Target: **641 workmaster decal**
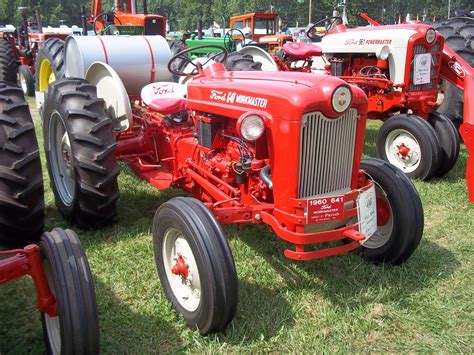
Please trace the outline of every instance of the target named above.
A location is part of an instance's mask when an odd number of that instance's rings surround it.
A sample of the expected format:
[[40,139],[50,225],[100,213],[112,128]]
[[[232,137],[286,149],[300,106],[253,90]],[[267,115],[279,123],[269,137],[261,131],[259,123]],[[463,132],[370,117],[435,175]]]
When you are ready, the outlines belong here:
[[216,90],[211,90],[209,98],[212,100],[217,101],[233,104],[234,103],[252,107],[263,108],[267,108],[268,100],[264,98],[239,94],[235,92],[227,92]]

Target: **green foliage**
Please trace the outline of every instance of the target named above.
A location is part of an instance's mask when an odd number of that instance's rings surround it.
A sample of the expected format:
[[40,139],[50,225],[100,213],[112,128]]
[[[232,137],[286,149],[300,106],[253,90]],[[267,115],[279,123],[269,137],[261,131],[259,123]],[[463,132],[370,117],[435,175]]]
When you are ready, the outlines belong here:
[[[195,29],[198,20],[202,19],[205,29],[215,21],[222,25],[223,17],[228,25],[230,16],[252,12],[278,12],[281,16],[282,27],[307,25],[308,19],[308,10],[309,0],[256,0],[252,1],[232,0],[148,0],[148,7],[149,13],[155,13],[165,16],[169,19],[172,30]],[[347,9],[349,20],[351,25],[365,24],[358,17],[358,13],[365,12],[377,19],[382,19],[387,23],[396,23],[400,17],[403,21],[408,13],[414,18],[421,18],[425,13],[427,20],[447,18],[448,8],[448,0],[361,0],[355,1],[347,0]],[[59,20],[64,20],[69,25],[80,24],[80,6],[85,4],[87,15],[90,8],[91,0],[0,0],[0,23],[12,23],[18,26],[22,21],[17,12],[17,6],[27,6],[34,10],[38,7],[41,11],[44,24],[57,25]],[[312,0],[312,22],[332,15],[332,11],[337,8],[341,12],[340,4],[343,0]],[[451,15],[455,14],[454,9],[460,8],[473,10],[472,5],[472,0],[451,0]],[[113,9],[113,0],[104,0],[102,7],[105,12]],[[138,0],[138,10],[142,10],[142,1]]]

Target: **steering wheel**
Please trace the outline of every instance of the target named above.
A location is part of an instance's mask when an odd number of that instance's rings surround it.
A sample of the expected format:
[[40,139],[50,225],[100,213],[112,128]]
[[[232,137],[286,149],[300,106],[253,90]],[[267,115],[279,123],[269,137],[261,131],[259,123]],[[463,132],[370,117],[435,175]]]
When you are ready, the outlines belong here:
[[[168,64],[168,69],[173,75],[182,76],[193,76],[198,74],[200,69],[201,69],[212,60],[217,57],[221,56],[218,61],[219,62],[224,63],[228,55],[228,51],[224,47],[217,45],[203,45],[186,49],[178,53],[171,58]],[[209,48],[218,49],[219,51],[214,54],[207,57],[203,57],[205,61],[199,63],[195,63],[189,58],[187,54],[189,53],[204,48]],[[195,68],[189,73],[183,72],[186,67],[190,64]],[[184,68],[182,69],[174,69],[176,68]]]
[[242,43],[246,42],[245,41],[245,36],[243,32],[240,29],[232,28],[225,35],[223,40],[224,44],[224,46],[228,51],[232,51],[236,50],[237,46],[237,42],[233,37],[233,32],[237,32],[240,39],[241,36],[242,38]]
[[[104,29],[109,25],[107,24],[113,24],[116,19],[120,26],[122,23],[118,17],[112,12],[102,12],[95,17],[93,21],[93,29],[95,34],[97,35],[98,30],[96,26],[98,20],[103,26],[103,30]],[[112,22],[109,21],[110,17],[112,17]],[[99,31],[101,30],[100,28]]]
[[325,34],[329,33],[336,24],[342,23],[342,17],[338,16],[332,16],[334,17],[329,17],[318,21],[311,26],[306,32],[307,37],[313,42],[317,42],[321,41],[322,36],[316,34],[318,25],[324,22],[325,24]]

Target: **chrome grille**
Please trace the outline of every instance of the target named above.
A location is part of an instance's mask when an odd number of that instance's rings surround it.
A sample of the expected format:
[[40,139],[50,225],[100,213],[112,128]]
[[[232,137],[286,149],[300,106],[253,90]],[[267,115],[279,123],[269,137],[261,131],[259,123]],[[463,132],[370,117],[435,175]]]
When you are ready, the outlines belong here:
[[298,194],[298,198],[307,198],[326,194],[337,191],[346,191],[350,189],[356,133],[357,109],[349,109],[344,115],[336,119],[327,118],[321,112],[312,112],[303,115],[301,129]]
[[[439,60],[441,47],[438,42],[429,49],[422,44],[418,44],[414,46],[413,51],[413,56],[411,60],[410,69],[410,76],[409,91],[419,91],[434,88],[438,81],[437,76],[437,67]],[[414,70],[414,59],[417,54],[423,54],[426,53],[431,53],[432,55],[431,71],[430,74],[431,79],[430,83],[426,84],[421,84],[417,85],[413,84]]]

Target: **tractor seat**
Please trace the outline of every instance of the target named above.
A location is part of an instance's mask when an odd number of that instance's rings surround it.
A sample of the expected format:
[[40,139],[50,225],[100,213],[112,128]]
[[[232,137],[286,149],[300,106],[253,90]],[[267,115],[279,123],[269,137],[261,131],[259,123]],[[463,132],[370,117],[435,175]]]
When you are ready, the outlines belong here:
[[322,56],[322,48],[316,45],[311,43],[297,42],[287,42],[282,47],[283,51],[289,56],[296,59],[303,60],[315,56]]
[[185,111],[186,109],[187,100],[183,98],[163,98],[157,99],[151,101],[147,106],[152,110],[158,113],[166,115],[171,115],[176,114],[182,111]]

